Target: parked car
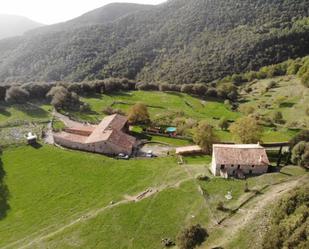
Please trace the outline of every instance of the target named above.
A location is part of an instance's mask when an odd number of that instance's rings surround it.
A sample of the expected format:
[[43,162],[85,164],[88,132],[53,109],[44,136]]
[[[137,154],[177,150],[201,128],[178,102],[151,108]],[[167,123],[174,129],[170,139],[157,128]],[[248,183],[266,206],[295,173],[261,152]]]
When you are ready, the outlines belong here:
[[151,158],[156,157],[151,150],[147,152],[145,156],[148,158]]
[[129,155],[123,154],[125,153],[121,153],[117,155],[119,156],[116,157],[116,159],[129,160]]

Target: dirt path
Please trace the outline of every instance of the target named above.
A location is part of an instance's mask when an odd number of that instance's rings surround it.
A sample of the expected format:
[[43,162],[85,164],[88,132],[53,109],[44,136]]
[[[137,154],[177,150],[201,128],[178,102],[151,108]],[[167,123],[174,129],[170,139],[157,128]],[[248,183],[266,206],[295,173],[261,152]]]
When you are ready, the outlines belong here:
[[53,145],[54,143],[53,133],[52,128],[52,121],[48,123],[46,129],[47,129],[45,135],[44,141],[46,144],[50,144]]
[[53,112],[53,116],[59,119],[60,120],[68,127],[80,126],[82,123],[77,122],[72,120],[68,117],[60,113],[55,110]]
[[165,184],[159,187],[155,188],[149,188],[145,191],[142,192],[136,196],[125,195],[123,200],[115,203],[111,203],[110,205],[99,208],[94,209],[87,212],[81,215],[77,218],[58,228],[53,231],[47,231],[53,229],[50,226],[41,230],[42,233],[38,232],[17,241],[11,243],[1,248],[3,249],[16,248],[22,249],[30,248],[34,245],[52,237],[77,224],[94,218],[106,211],[121,205],[127,204],[131,202],[137,202],[150,197],[155,194],[163,191],[170,188],[178,188],[183,183],[187,181],[191,180],[191,178],[186,178],[172,184]]
[[254,220],[258,213],[262,212],[267,206],[279,200],[285,194],[296,187],[301,185],[303,182],[308,181],[308,176],[305,176],[300,179],[298,179],[282,183],[271,187],[271,189],[262,195],[258,196],[240,209],[238,211],[235,215],[229,218],[224,221],[219,225],[213,227],[213,229],[220,229],[223,234],[215,241],[210,244],[206,244],[203,248],[210,248],[219,247],[219,246],[223,247],[233,240],[237,233],[247,225],[253,220]]

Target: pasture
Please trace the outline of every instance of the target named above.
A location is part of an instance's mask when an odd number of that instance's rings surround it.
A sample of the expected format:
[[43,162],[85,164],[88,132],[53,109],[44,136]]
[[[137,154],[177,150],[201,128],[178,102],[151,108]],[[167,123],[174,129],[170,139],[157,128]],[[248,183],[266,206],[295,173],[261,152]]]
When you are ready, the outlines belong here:
[[[240,204],[242,200],[252,193],[243,193],[244,181],[213,178],[208,174],[209,157],[187,157],[185,165],[179,166],[175,157],[123,161],[111,159],[103,156],[80,152],[64,150],[49,146],[34,148],[30,146],[21,147],[5,149],[1,158],[1,164],[4,174],[1,187],[6,186],[8,193],[4,201],[8,204],[0,219],[0,247],[9,248],[18,248],[22,246],[26,248],[116,248],[161,248],[161,238],[170,238],[175,240],[177,233],[186,225],[199,223],[207,227],[216,220],[228,214],[215,209],[221,199],[226,207],[232,208]],[[282,173],[276,173],[248,179],[250,189],[259,189],[268,184],[274,184],[284,180],[295,179],[304,174],[304,170],[297,167],[285,167]],[[153,194],[137,202],[132,201],[133,197],[150,188],[154,190]],[[233,201],[229,202],[225,200],[224,196],[228,191],[232,191]],[[195,178],[198,174],[207,174],[210,178],[202,181]],[[199,189],[203,190],[202,194]]]

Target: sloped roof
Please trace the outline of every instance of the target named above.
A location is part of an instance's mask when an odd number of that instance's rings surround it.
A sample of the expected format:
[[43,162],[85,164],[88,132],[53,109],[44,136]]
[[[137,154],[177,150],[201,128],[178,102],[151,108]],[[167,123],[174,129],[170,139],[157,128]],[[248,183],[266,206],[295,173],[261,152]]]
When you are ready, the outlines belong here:
[[[118,114],[108,116],[103,119],[99,125],[95,126],[87,126],[83,125],[71,127],[64,131],[60,133],[54,134],[55,137],[58,137],[74,142],[87,144],[103,142],[109,142],[115,145],[125,149],[132,148],[136,141],[135,137],[129,135],[122,131],[123,128],[127,122],[127,118]],[[89,132],[89,136],[75,134],[69,131],[85,131]]]
[[55,138],[59,138],[58,137],[72,142],[81,143],[85,143],[87,138],[86,136],[79,135],[71,133],[65,132],[61,132],[59,133],[55,133],[54,136]]
[[197,145],[192,145],[194,146],[177,147],[176,150],[176,154],[191,153],[196,152],[200,152],[202,151],[201,147]]
[[101,122],[94,130],[87,140],[87,143],[91,143],[109,139],[109,138],[112,133],[111,131],[119,131],[124,127],[127,122],[127,118],[123,116],[118,114],[113,114],[115,115],[108,116],[104,118]]
[[265,148],[264,148],[258,144],[238,144],[234,145],[218,144],[214,144],[213,147],[213,151],[215,156],[216,164],[229,165],[233,164],[234,165],[251,165],[262,166],[269,165],[269,161],[266,152]]

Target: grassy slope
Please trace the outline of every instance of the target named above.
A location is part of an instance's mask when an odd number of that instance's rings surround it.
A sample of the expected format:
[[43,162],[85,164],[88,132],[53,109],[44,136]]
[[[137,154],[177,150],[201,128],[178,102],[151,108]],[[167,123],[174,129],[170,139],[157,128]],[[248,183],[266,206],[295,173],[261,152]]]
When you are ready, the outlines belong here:
[[[230,120],[235,120],[243,115],[241,113],[232,111],[221,102],[211,100],[209,101],[203,101],[194,97],[181,93],[146,92],[144,91],[135,91],[133,92],[124,92],[111,95],[103,95],[99,97],[85,98],[83,100],[91,105],[92,110],[96,112],[96,114],[85,115],[75,114],[82,118],[92,120],[98,120],[103,117],[102,110],[107,107],[112,105],[114,109],[115,107],[127,112],[131,106],[137,102],[143,102],[150,106],[149,110],[152,120],[159,116],[169,115],[174,112],[183,111],[185,116],[188,117],[199,120],[206,120],[217,128],[218,119],[225,117]],[[295,135],[296,131],[289,130],[285,128],[279,129],[275,131],[271,128],[265,127],[262,139],[264,142],[287,141],[293,136]],[[232,135],[227,131],[217,130],[217,134],[222,141],[233,141]],[[254,99],[255,94],[251,99],[244,95],[250,101],[246,104],[257,105]],[[258,83],[262,85],[266,84],[263,80]],[[286,111],[290,111],[291,107],[285,107]],[[117,103],[122,102],[127,104],[112,104],[116,102]],[[290,121],[295,119],[290,117]]]
[[[149,187],[159,186],[163,184],[173,184],[188,177],[183,169],[177,165],[175,158],[144,160],[116,161],[102,156],[70,151],[63,151],[49,146],[45,146],[39,149],[28,147],[13,148],[5,150],[2,158],[4,169],[7,175],[5,180],[10,193],[9,203],[11,207],[4,219],[0,220],[0,247],[46,228],[42,233],[53,231],[72,220],[77,219],[90,210],[107,206],[111,200],[121,200],[126,193],[132,195],[142,191]],[[244,182],[239,180],[212,179],[206,182],[193,180],[182,183],[179,188],[169,188],[149,198],[137,203],[124,204],[101,213],[95,218],[80,222],[43,242],[30,247],[50,248],[161,248],[160,239],[166,237],[175,238],[180,229],[187,224],[194,223],[200,223],[208,227],[210,221],[226,214],[215,210],[216,205],[219,200],[223,200],[227,191],[232,191],[234,198],[232,202],[224,204],[228,206],[235,206],[247,194],[243,194]],[[284,169],[288,174],[271,174],[249,179],[249,188],[260,188],[264,185],[291,178],[305,172],[297,167],[288,168]],[[210,157],[188,157],[185,167],[193,176],[199,173],[208,172],[206,166],[210,162]],[[207,191],[211,199],[205,202],[197,190],[197,184]]]
[[[253,92],[244,95],[244,96],[248,102],[243,105],[253,106],[260,114],[265,115],[271,116],[272,112],[278,111],[282,112],[283,116],[287,123],[291,123],[296,121],[308,127],[309,127],[309,117],[306,113],[306,110],[309,106],[309,89],[303,86],[298,79],[293,76],[286,76],[269,79],[261,80],[251,85]],[[267,85],[270,81],[274,81],[278,84],[275,88],[271,89],[267,92],[263,92]],[[258,106],[266,103],[271,106],[268,108],[259,108]]]
[[6,218],[0,221],[0,246],[23,237],[51,225],[58,225],[70,219],[75,215],[90,208],[105,206],[111,201],[122,199],[124,194],[134,194],[144,190],[149,187],[184,178],[184,174],[177,166],[174,159],[169,158],[149,160],[116,161],[102,156],[76,152],[63,151],[52,147],[45,146],[37,150],[31,147],[22,147],[14,149],[5,150],[2,160],[7,175],[6,180],[10,194],[9,203],[11,207]]
[[50,115],[49,111],[50,107],[49,105],[44,105],[35,103],[31,103],[23,105],[19,105],[7,106],[2,103],[0,103],[2,106],[6,107],[4,111],[0,111],[0,126],[5,124],[8,123],[13,123],[19,120],[24,121],[36,122],[41,121],[45,121],[49,119]]
[[[114,108],[118,108],[126,112],[127,112],[132,105],[138,102],[142,102],[148,105],[151,116],[153,118],[173,112],[184,111],[185,116],[197,119],[207,119],[211,123],[217,123],[213,118],[220,118],[221,116],[225,116],[229,119],[233,120],[239,117],[241,114],[230,111],[222,102],[212,101],[203,101],[183,93],[148,92],[142,91],[135,91],[131,92],[125,92],[109,95],[102,95],[101,98],[84,98],[83,100],[91,105],[92,110],[101,114],[103,109],[113,104],[113,102],[119,102],[113,105]],[[127,104],[118,104],[122,102]]]

